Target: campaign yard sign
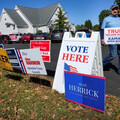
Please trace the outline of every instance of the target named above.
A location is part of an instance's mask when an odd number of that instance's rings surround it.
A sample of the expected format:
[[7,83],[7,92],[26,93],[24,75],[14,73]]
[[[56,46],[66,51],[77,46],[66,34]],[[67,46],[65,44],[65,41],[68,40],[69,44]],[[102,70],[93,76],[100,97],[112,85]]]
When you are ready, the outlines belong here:
[[105,28],[104,31],[104,39],[106,44],[120,44],[120,28]]
[[40,51],[39,49],[25,49],[23,50],[17,50],[17,53],[19,60],[21,68],[24,74],[34,74],[47,75],[47,74],[43,61],[41,56]]
[[0,67],[8,70],[12,70],[13,71],[9,58],[5,49],[0,49]]
[[10,48],[6,49],[9,59],[13,68],[20,68],[20,65],[18,60],[18,56],[17,56],[15,48]]
[[40,48],[41,55],[44,62],[50,62],[51,60],[50,56],[51,46],[51,41],[49,40],[31,40],[30,43],[30,47],[31,49],[36,48]]
[[70,66],[71,65],[65,64],[65,73],[64,71],[65,79],[65,99],[72,102],[76,103],[89,108],[99,111],[104,113],[105,109],[105,78],[103,77],[90,75],[86,74],[82,74],[74,71],[72,72],[71,73]]

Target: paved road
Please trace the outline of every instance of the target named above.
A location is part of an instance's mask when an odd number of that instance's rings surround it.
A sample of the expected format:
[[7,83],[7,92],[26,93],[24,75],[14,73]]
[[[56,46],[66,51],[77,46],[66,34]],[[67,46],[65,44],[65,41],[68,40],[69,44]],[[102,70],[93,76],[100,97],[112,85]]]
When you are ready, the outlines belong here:
[[[104,75],[106,78],[106,93],[109,94],[119,97],[120,97],[120,75],[117,74],[117,67],[118,61],[118,57],[117,55],[116,59],[111,62],[110,70],[108,71],[104,71]],[[45,63],[46,68],[48,73],[48,76],[53,77],[54,77],[56,67],[59,53],[60,48],[61,44],[62,43],[52,43],[51,46],[51,63]],[[17,43],[15,44],[4,44],[4,47],[7,48],[25,49],[29,48],[31,46],[28,44]],[[107,55],[108,51],[108,47],[106,46],[104,47],[102,47],[102,56],[105,57]]]

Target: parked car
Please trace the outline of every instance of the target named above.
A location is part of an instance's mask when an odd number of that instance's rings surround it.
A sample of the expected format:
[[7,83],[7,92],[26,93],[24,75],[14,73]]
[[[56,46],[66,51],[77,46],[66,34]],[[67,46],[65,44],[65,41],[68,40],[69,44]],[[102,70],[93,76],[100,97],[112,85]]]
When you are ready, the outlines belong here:
[[20,42],[20,40],[22,36],[22,34],[20,33],[16,34],[9,34],[10,41],[13,42]]
[[65,31],[63,30],[65,29],[60,29],[58,30],[53,30],[51,36],[51,40],[52,42],[57,41],[62,41],[63,36]]
[[10,43],[11,42],[9,36],[7,35],[0,35],[0,43]]
[[48,38],[48,34],[46,33],[36,33],[36,35],[34,37],[35,40],[47,40]]
[[34,37],[33,34],[26,34],[22,36],[20,40],[20,42],[24,43],[25,42],[30,42],[31,39],[32,41]]
[[[86,28],[81,28],[83,29],[77,29],[76,32],[85,32],[86,33],[86,37],[89,38],[91,37],[91,31],[90,30]],[[81,38],[81,35],[80,36]]]

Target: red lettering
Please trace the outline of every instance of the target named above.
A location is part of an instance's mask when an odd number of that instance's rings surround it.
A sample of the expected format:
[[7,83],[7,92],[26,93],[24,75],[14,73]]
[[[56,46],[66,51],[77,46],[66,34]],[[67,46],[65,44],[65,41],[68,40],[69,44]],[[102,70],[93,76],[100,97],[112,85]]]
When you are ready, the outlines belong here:
[[87,55],[73,54],[63,53],[63,55],[62,60],[71,61],[84,63],[88,63],[89,61],[88,60],[89,56]]
[[82,55],[78,54],[76,56],[76,62],[81,62]]
[[29,65],[40,65],[40,61],[31,61],[30,58],[25,58],[26,64]]
[[84,63],[88,63],[88,60],[89,56],[87,55],[83,55],[83,61]]
[[63,53],[63,57],[62,60],[68,60],[69,54],[65,53]]
[[76,54],[70,54],[70,61],[74,61],[75,55]]

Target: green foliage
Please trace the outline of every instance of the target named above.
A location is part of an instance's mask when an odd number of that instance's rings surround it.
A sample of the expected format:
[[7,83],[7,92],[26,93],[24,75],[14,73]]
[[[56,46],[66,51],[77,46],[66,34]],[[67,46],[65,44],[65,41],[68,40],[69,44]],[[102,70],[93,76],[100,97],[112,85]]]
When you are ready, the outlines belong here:
[[77,25],[76,27],[76,31],[78,29],[85,28],[85,27],[82,23],[81,25]]
[[92,24],[91,20],[86,20],[85,23],[85,27],[89,29],[92,29]]
[[[115,0],[114,4],[117,4],[119,7],[120,10],[120,0]],[[120,17],[120,14],[117,15]]]
[[57,19],[55,21],[55,25],[57,29],[67,29],[67,24],[68,24],[67,20],[66,13],[64,13],[64,12],[60,7],[59,10],[57,14],[55,15],[57,15]]
[[99,21],[100,27],[101,27],[103,20],[105,17],[109,16],[110,13],[109,10],[102,10],[99,16]]
[[38,30],[37,33],[42,33],[42,30]]
[[120,0],[115,0],[114,4],[117,4],[120,8]]
[[97,25],[94,25],[92,29],[94,30],[92,31],[99,31],[100,29],[100,25],[96,24]]

